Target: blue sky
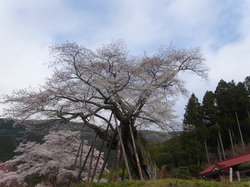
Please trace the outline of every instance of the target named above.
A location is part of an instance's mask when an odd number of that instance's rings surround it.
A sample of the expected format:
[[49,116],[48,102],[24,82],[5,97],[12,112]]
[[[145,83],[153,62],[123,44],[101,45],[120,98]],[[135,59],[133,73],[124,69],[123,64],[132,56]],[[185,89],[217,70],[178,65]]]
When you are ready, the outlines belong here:
[[[121,38],[125,40],[129,49],[135,54],[141,54],[145,51],[152,55],[158,49],[159,45],[172,43],[179,48],[201,47],[210,69],[209,83],[190,75],[185,75],[186,85],[190,92],[194,92],[201,101],[205,91],[210,90],[214,91],[220,79],[228,80],[243,81],[246,76],[250,75],[249,67],[250,51],[250,1],[244,0],[162,0],[93,0],[0,0],[0,94],[9,94],[14,90],[42,84],[46,77],[50,76],[51,72],[46,66],[46,62],[50,61],[49,48],[52,44],[69,40],[93,49],[97,48],[113,39]],[[184,108],[189,99],[181,97],[176,106],[176,114],[180,115],[179,122],[183,118]]]

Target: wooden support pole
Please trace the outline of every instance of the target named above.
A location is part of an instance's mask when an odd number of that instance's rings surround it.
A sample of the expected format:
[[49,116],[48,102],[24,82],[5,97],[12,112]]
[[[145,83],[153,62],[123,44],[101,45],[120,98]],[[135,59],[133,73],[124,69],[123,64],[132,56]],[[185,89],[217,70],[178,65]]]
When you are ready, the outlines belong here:
[[210,162],[208,151],[206,140],[204,141],[206,153],[208,163],[209,167],[211,165]]
[[[78,150],[75,161],[73,167],[75,167],[76,166],[79,155],[80,154],[80,160],[79,167],[81,167],[82,163],[81,165],[82,155],[82,150],[84,142],[84,141],[82,138],[79,146],[78,149]],[[67,186],[68,187],[70,187],[72,181],[72,177],[71,175],[68,181]],[[81,152],[81,154],[79,153]]]
[[119,149],[120,145],[119,147],[120,142],[121,141],[119,141],[116,147],[115,153],[112,164],[109,174],[109,178],[108,181],[112,181],[113,175],[113,173],[115,169],[117,164],[117,160],[118,154],[120,147]]
[[96,172],[99,162],[103,149],[105,141],[106,137],[107,139],[108,131],[112,117],[112,113],[111,113],[107,126],[105,132],[105,137],[102,141],[101,148],[100,148],[96,163],[93,173],[91,181],[95,180],[94,179],[94,175],[95,177]]
[[250,114],[248,108],[246,107],[248,118],[250,118]]
[[[82,138],[79,146],[78,149],[78,150],[74,164],[75,167],[77,163],[78,158],[82,155],[79,153],[82,153],[81,149],[82,151],[82,148],[84,141]],[[79,164],[81,167],[81,162]],[[79,155],[80,155],[80,156],[79,157]],[[80,159],[81,159],[81,158],[80,157]]]
[[121,181],[124,181],[125,175],[125,166],[124,161],[122,155],[121,155],[122,169]]
[[92,149],[94,149],[93,145],[92,143],[91,147],[88,152],[82,165],[78,174],[78,176],[76,182],[79,182],[81,177],[81,175],[86,164],[89,156],[92,151]]
[[113,133],[111,141],[109,144],[107,153],[102,167],[98,178],[98,183],[100,181],[103,173],[106,166],[106,164],[108,160],[111,150],[113,139],[114,141],[115,133]]
[[93,147],[91,153],[89,167],[87,180],[89,183],[90,180],[92,167],[93,157],[95,149],[94,151],[94,149],[96,142],[97,137],[97,133],[96,131],[95,137],[93,141],[92,146]]
[[118,125],[117,119],[115,114],[114,113],[115,122],[119,138],[121,142],[121,144],[122,152],[125,164],[126,169],[128,174],[129,180],[132,181],[132,177],[130,171],[127,159],[125,150],[123,140],[121,134],[120,129]]
[[132,143],[135,155],[137,167],[140,179],[141,180],[143,180],[143,176],[140,163],[138,154],[136,146],[133,132],[131,124],[129,124],[130,131],[132,140]]
[[221,136],[220,131],[218,131],[219,137],[221,148],[222,155],[224,160],[226,159],[225,152],[222,140]]
[[83,152],[84,140],[82,140],[81,150],[80,151],[80,155],[79,166],[83,165],[82,164],[83,156],[82,158]]
[[222,160],[222,156],[220,146],[219,140],[217,138],[217,147],[218,155],[220,162]]
[[115,179],[117,180],[119,177],[120,161],[121,161],[121,152],[120,141],[118,144],[117,156],[116,161],[116,172]]
[[235,114],[237,122],[240,135],[243,149],[243,152],[246,153],[245,148],[244,142],[242,134],[241,129],[238,118],[237,112],[235,112]]
[[234,158],[236,156],[235,153],[234,144],[233,143],[231,131],[232,130],[228,129],[230,138],[231,145]]

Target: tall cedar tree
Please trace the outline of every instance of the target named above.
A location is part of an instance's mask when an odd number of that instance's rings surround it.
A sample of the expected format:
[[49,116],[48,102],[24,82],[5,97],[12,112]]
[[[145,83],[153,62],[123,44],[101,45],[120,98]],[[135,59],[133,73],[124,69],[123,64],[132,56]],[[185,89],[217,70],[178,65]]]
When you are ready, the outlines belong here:
[[[234,144],[239,144],[241,141],[237,124],[235,117],[235,111],[237,112],[245,143],[249,143],[250,141],[248,134],[250,133],[250,119],[249,115],[250,103],[250,76],[248,76],[243,83],[240,82],[237,84],[233,81],[227,83],[223,79],[219,82],[215,92],[207,91],[203,98],[202,107],[193,93],[186,107],[186,112],[184,116],[184,123],[192,124],[196,127],[194,131],[184,133],[177,137],[165,142],[161,145],[158,145],[161,150],[156,151],[154,146],[151,146],[151,151],[154,158],[157,156],[157,164],[160,165],[167,162],[168,168],[188,167],[192,171],[194,177],[199,172],[194,165],[199,160],[195,156],[203,151],[205,154],[204,145],[204,141],[206,140],[210,157],[210,162],[217,161],[220,159],[216,156],[218,153],[217,147],[219,138],[218,131],[221,132],[223,143],[226,149],[226,157],[233,156],[231,149],[229,133],[230,128],[232,137]],[[238,148],[236,154],[242,154],[242,145],[237,145]]]
[[[184,132],[181,137],[181,140],[182,148],[185,154],[186,162],[186,166],[188,166],[191,172],[194,173],[201,169],[202,164],[206,161],[205,156],[204,140],[207,138],[208,132],[206,127],[202,119],[203,118],[202,113],[201,105],[198,100],[198,98],[194,95],[196,94],[192,94],[186,106],[186,111],[184,115],[184,118],[183,123],[185,124],[189,124],[194,125],[195,129],[190,131]],[[197,167],[194,166],[199,166]]]
[[194,125],[196,127],[198,127],[201,121],[202,116],[201,105],[198,100],[198,98],[194,95],[196,94],[192,94],[189,100],[187,105],[186,105],[184,117],[183,124],[187,124]]
[[211,91],[207,91],[204,96],[203,98],[202,105],[203,116],[203,120],[209,132],[208,136],[206,140],[208,144],[209,146],[210,144],[210,149],[214,152],[216,152],[217,148],[218,130],[221,130],[220,126],[217,123],[219,117],[219,113],[218,108],[216,102],[215,94]]

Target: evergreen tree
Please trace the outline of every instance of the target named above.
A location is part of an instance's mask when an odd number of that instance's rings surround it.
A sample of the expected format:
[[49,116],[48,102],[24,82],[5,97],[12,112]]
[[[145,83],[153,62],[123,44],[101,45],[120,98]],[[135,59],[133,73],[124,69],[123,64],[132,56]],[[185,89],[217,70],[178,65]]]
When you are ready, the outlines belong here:
[[244,141],[249,142],[250,140],[249,136],[250,130],[250,122],[249,111],[248,109],[250,105],[250,100],[249,93],[245,84],[241,82],[240,82],[236,85],[236,89],[237,99],[235,100],[236,110],[238,117],[239,122],[241,127],[243,138],[244,136]]
[[[245,126],[247,129],[246,131],[249,135],[250,131],[250,128],[249,130],[250,126],[250,76],[247,76],[244,81],[243,83],[245,87],[246,90],[245,95],[245,102],[244,104],[245,108],[245,112],[242,113],[248,114],[246,115],[248,116],[244,119],[243,124],[243,131]],[[249,143],[250,141],[250,137],[248,136],[246,136],[246,139]]]
[[192,94],[185,109],[186,111],[184,115],[183,125],[184,124],[188,125],[192,125],[196,128],[200,124],[202,116],[201,108],[201,104],[199,103],[198,98],[194,95],[196,94]]
[[[155,145],[151,147],[151,154],[154,154],[153,158],[157,158],[157,163],[161,164],[167,163],[169,169],[174,168],[187,167],[192,176],[198,173],[207,161],[204,142],[206,139],[209,153],[213,153],[213,156],[209,158],[211,163],[220,159],[215,157],[218,153],[217,149],[219,137],[218,132],[220,132],[226,153],[226,157],[231,156],[228,154],[230,152],[232,147],[230,139],[229,130],[230,130],[234,145],[241,143],[239,131],[236,119],[236,114],[237,112],[240,125],[245,143],[250,142],[249,134],[250,132],[250,119],[249,115],[250,103],[250,76],[248,76],[243,83],[241,82],[236,84],[234,81],[226,82],[224,80],[220,80],[214,92],[210,91],[206,92],[203,98],[202,105],[199,102],[195,94],[192,94],[185,108],[186,111],[184,115],[183,126],[184,131],[181,135],[163,143],[163,144],[156,146],[161,150],[157,152]],[[244,152],[238,151],[236,155]],[[241,144],[236,147],[242,148]]]
[[236,85],[234,81],[228,82],[228,83],[223,80],[221,80],[218,84],[216,88],[215,93],[216,102],[218,109],[218,113],[219,117],[217,120],[217,122],[221,129],[220,131],[224,148],[226,149],[231,147],[230,138],[228,132],[229,128],[233,134],[239,133],[238,132],[237,122],[235,116],[235,111],[237,110],[237,106],[235,101],[237,100]]
[[218,108],[216,102],[215,94],[211,91],[207,91],[204,96],[203,99],[202,106],[203,116],[203,120],[205,124],[209,131],[208,136],[206,140],[209,144],[210,150],[213,152],[217,152],[217,144],[218,134],[218,130],[220,130],[220,126],[217,123],[219,117],[219,113]]
[[221,80],[218,84],[215,91],[216,103],[218,107],[220,114],[220,115],[227,116],[232,116],[235,112],[236,109],[235,100],[237,96],[235,90],[236,86],[234,81],[232,81],[228,83],[223,80]]
[[237,144],[241,142],[241,139],[236,116],[237,115],[244,141],[250,141],[247,139],[250,131],[249,125],[250,121],[248,119],[249,91],[248,93],[247,86],[248,84],[240,82],[237,85],[234,81],[228,82],[221,80],[218,85],[215,91],[216,105],[217,103],[219,117],[217,121],[221,128],[221,133],[223,142],[225,149],[231,148],[231,144],[230,137],[228,133],[228,129],[232,132],[233,142]]
[[248,95],[250,92],[250,76],[247,76],[244,81],[245,82],[243,82],[245,86],[248,91]]
[[[208,135],[208,131],[202,119],[203,119],[201,104],[199,103],[198,98],[194,95],[196,94],[192,94],[186,106],[186,111],[184,115],[184,118],[183,123],[186,124],[190,124],[194,126],[194,130],[188,132],[186,128],[186,132],[181,135],[181,142],[182,148],[184,152],[184,157],[186,161],[186,166],[194,173],[200,169],[201,169],[202,164],[206,161],[205,156],[205,152],[204,141],[207,137]],[[193,166],[200,166],[197,168],[195,170]]]
[[247,110],[250,104],[250,102],[249,93],[245,84],[241,82],[239,82],[236,86],[236,94],[237,96],[235,102],[236,108],[235,106],[236,110],[236,111],[241,119],[246,118],[248,117],[248,113]]
[[211,127],[212,125],[216,124],[216,122],[218,118],[218,109],[216,103],[215,94],[211,91],[207,91],[204,96],[203,99],[202,105],[203,115],[204,123],[205,123],[207,127]]

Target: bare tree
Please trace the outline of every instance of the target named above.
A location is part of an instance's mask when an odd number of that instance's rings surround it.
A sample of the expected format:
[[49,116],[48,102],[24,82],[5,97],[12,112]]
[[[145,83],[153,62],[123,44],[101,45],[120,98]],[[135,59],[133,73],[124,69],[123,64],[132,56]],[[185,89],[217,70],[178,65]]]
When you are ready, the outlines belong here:
[[[68,42],[51,47],[51,52],[53,59],[50,66],[54,71],[53,76],[47,80],[44,86],[39,87],[39,89],[25,89],[17,91],[9,96],[5,96],[5,103],[12,103],[11,107],[5,110],[7,115],[16,118],[33,118],[39,115],[48,118],[53,118],[56,116],[67,121],[75,119],[80,119],[88,126],[96,131],[100,138],[104,138],[108,141],[111,141],[111,137],[105,135],[100,125],[107,125],[109,120],[110,113],[113,113],[119,123],[126,152],[130,165],[135,173],[139,176],[136,160],[139,160],[142,171],[143,177],[150,179],[154,177],[154,165],[143,145],[140,141],[137,134],[137,129],[143,127],[148,127],[157,126],[164,130],[168,128],[174,118],[172,107],[174,103],[173,98],[179,93],[186,93],[184,83],[178,76],[183,72],[189,71],[206,79],[208,69],[204,64],[204,58],[199,48],[189,49],[176,49],[173,45],[165,46],[161,46],[157,53],[153,56],[149,56],[145,54],[141,56],[133,56],[127,51],[126,46],[123,40],[116,40],[94,51],[73,43]],[[112,131],[116,131],[114,123],[112,127]],[[134,149],[132,139],[136,145],[136,149]],[[137,151],[138,159],[136,159],[135,150]],[[112,141],[113,145],[119,141]]]

